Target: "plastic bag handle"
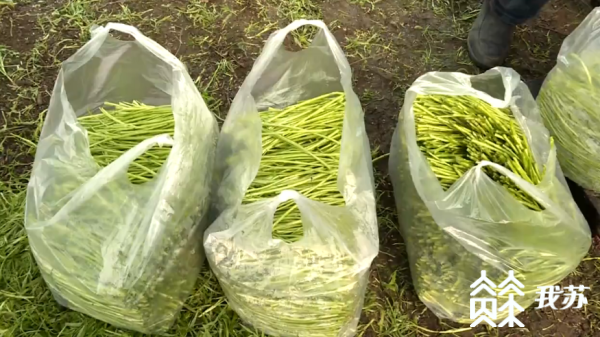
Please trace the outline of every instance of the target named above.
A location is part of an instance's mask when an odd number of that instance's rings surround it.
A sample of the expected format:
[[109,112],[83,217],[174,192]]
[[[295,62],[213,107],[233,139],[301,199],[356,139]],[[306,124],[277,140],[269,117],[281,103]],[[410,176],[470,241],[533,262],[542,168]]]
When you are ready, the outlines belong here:
[[51,225],[63,216],[73,211],[86,201],[83,196],[93,195],[109,181],[119,174],[123,174],[125,169],[136,159],[155,145],[164,146],[174,146],[174,139],[169,134],[161,134],[145,140],[139,143],[114,161],[102,169],[94,176],[79,187],[67,203],[51,218],[44,222],[40,222],[38,226],[27,228],[30,229],[39,229]]
[[[486,174],[483,170],[484,167],[489,166],[493,167],[495,170],[504,175],[515,183],[519,187],[544,205],[545,209],[556,214],[559,213],[561,216],[569,218],[570,216],[563,211],[561,207],[556,205],[549,197],[539,190],[536,186],[525,180],[505,167],[496,163],[484,160],[484,161],[479,162],[475,168],[477,175]],[[550,156],[555,157],[556,153],[555,151],[551,151]],[[554,162],[551,157],[547,162]]]
[[92,178],[87,182],[89,183],[95,180],[103,180],[107,178],[109,179],[113,177],[123,170],[123,168],[128,166],[135,160],[155,145],[159,145],[160,147],[167,146],[174,146],[174,139],[168,134],[161,134],[144,140],[126,152],[114,161],[101,170]]
[[289,200],[295,200],[293,201],[299,200],[301,196],[300,193],[294,190],[284,190],[275,198],[276,206],[280,204]]
[[[464,74],[468,79],[469,86],[474,90],[473,94],[477,97],[487,102],[494,107],[499,108],[504,108],[512,106],[510,105],[518,98],[512,94],[521,81],[520,78],[520,74],[511,68],[503,67],[495,67],[482,74],[473,76]],[[483,75],[484,76],[489,74],[497,74],[502,80],[503,86],[505,90],[503,99],[498,99],[485,92],[480,91],[474,88],[471,81],[471,78]]]
[[[301,214],[302,214],[302,210],[298,202],[298,201],[304,197],[298,192],[294,190],[283,190],[275,197],[271,199],[271,202],[269,202],[269,206],[271,209],[270,214],[273,219],[268,227],[268,234],[270,239],[272,234],[275,222],[274,217],[276,211],[279,205],[287,201],[292,200],[296,203]],[[308,228],[304,222],[302,225],[306,234]]]
[[107,31],[114,30],[122,32],[130,35],[136,38],[136,40],[143,40],[147,39],[137,28],[126,24],[110,22],[104,27]]
[[149,51],[159,58],[167,62],[172,66],[176,68],[182,69],[182,63],[172,54],[162,46],[143,34],[135,27],[126,24],[110,22],[106,26],[102,27],[98,26],[92,27],[91,31],[93,38],[98,35],[108,35],[111,30],[119,31],[120,32],[131,35],[138,42],[142,45]]
[[[521,83],[520,76],[517,72],[510,68],[502,67],[496,67],[478,75],[470,75],[461,73],[431,72],[424,74],[417,79],[410,88],[409,91],[418,94],[468,95],[478,98],[488,103],[495,108],[509,108],[518,97],[512,95],[515,89]],[[501,99],[493,97],[487,93],[474,88],[471,79],[485,76],[496,75],[501,77],[504,89],[504,97]]]
[[[253,87],[264,72],[276,53],[277,49],[281,48],[287,35],[299,28],[306,25],[311,25],[321,29],[327,39],[328,45],[331,50],[340,71],[341,76],[346,77],[350,74],[350,66],[346,59],[342,50],[335,38],[323,21],[319,20],[311,20],[301,19],[293,22],[284,28],[278,30],[271,35],[265,45],[261,54],[257,59],[250,73],[242,85],[242,87]],[[341,82],[345,82],[344,77]]]

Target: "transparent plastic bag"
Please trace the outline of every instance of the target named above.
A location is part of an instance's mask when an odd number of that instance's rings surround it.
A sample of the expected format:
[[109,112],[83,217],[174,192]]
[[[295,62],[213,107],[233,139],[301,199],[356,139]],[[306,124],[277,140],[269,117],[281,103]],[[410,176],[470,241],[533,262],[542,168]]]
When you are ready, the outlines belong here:
[[[130,26],[110,23],[104,27],[93,27],[90,41],[63,63],[54,88],[45,122],[38,145],[27,195],[25,222],[31,248],[45,280],[57,301],[62,305],[120,327],[148,333],[165,332],[174,321],[185,299],[192,290],[204,257],[201,242],[203,231],[207,224],[211,175],[218,133],[216,120],[205,104],[182,63],[165,49]],[[175,122],[174,138],[165,134],[144,140],[104,168],[98,166],[90,153],[87,131],[80,126],[77,117],[103,106],[104,102],[130,102],[134,100],[151,105],[171,105]],[[172,147],[169,157],[154,180],[139,185],[132,184],[127,177],[128,166],[139,156],[155,145]],[[113,30],[131,35],[135,41],[121,41],[108,34]]]
[[[555,153],[533,97],[516,72],[507,68],[495,68],[481,75],[471,76],[459,73],[430,72],[416,80],[406,94],[398,125],[394,133],[390,155],[390,170],[399,217],[400,227],[407,249],[413,282],[420,299],[439,317],[463,323],[471,323],[470,312],[470,285],[480,278],[482,269],[486,271],[488,278],[498,285],[514,270],[516,278],[524,284],[524,297],[515,296],[515,300],[524,308],[534,301],[538,286],[555,285],[575,269],[591,245],[591,236],[589,228],[573,199],[557,162]],[[498,108],[510,108],[525,134],[539,168],[545,168],[544,180],[535,187],[499,164],[483,161],[468,171],[445,192],[416,143],[416,136],[413,103],[417,96],[428,94],[457,95],[474,96]],[[495,182],[482,171],[485,166],[491,166],[537,200],[546,209],[539,212],[531,210],[519,202],[501,185]],[[502,306],[508,295],[498,296],[498,309]],[[498,312],[498,321],[507,316],[508,311]]]
[[597,56],[600,49],[600,8],[596,8],[584,20],[563,42],[558,57],[556,65],[548,75],[545,80],[537,100],[546,125],[556,140],[558,159],[566,176],[582,186],[600,193],[600,124],[600,98],[597,94],[600,89],[600,61]]
[[[281,336],[351,336],[355,333],[363,302],[370,264],[378,252],[378,237],[371,156],[360,103],[352,89],[350,68],[341,49],[323,22],[299,20],[272,34],[250,73],[235,98],[220,135],[217,151],[216,207],[221,214],[205,233],[204,245],[210,265],[217,276],[231,306],[246,322],[270,335]],[[242,204],[243,197],[257,173],[261,159],[261,120],[258,112],[271,107],[285,107],[310,98],[342,90],[346,96],[338,179],[338,189],[344,197],[346,207],[336,207],[305,198],[296,191],[283,191],[278,197],[248,204]],[[304,235],[299,241],[288,243],[272,237],[273,220],[278,204],[293,199],[301,213]],[[285,37],[294,30],[306,24],[321,28],[310,47],[298,52],[286,51],[283,45]],[[301,329],[291,328],[287,319],[298,320],[297,311],[302,311],[307,325]]]

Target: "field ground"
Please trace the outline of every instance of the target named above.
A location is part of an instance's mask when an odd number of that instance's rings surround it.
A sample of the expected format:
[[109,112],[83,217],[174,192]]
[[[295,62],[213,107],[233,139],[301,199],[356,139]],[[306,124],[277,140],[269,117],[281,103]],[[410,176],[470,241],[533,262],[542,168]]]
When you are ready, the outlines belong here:
[[[387,153],[405,91],[419,75],[432,70],[479,72],[468,61],[465,40],[470,24],[478,13],[479,1],[463,0],[178,0],[169,1],[29,0],[12,2],[0,0],[0,301],[0,336],[137,336],[57,306],[43,282],[30,253],[23,225],[24,194],[32,159],[39,122],[48,104],[51,91],[61,63],[88,40],[90,26],[115,21],[134,25],[182,60],[214,112],[224,118],[231,101],[270,33],[297,18],[321,18],[328,24],[343,47],[353,68],[355,90],[362,99],[371,146]],[[551,311],[530,309],[519,316],[526,328],[490,329],[469,327],[438,320],[416,297],[411,284],[405,250],[397,229],[386,158],[375,163],[379,198],[381,252],[374,264],[359,333],[364,336],[460,335],[465,336],[600,336],[600,262],[594,257],[600,254],[600,249],[592,248],[590,255],[564,284],[592,286],[587,307],[581,310]],[[526,80],[541,79],[552,67],[561,42],[592,8],[579,0],[552,0],[537,19],[518,29],[508,65],[514,67]],[[188,301],[173,331],[172,336],[251,336],[256,334],[244,326],[228,307],[216,280],[207,270],[199,278],[196,292]],[[292,45],[305,45],[310,38],[310,30],[295,32]],[[593,226],[598,225],[596,212],[589,213]]]

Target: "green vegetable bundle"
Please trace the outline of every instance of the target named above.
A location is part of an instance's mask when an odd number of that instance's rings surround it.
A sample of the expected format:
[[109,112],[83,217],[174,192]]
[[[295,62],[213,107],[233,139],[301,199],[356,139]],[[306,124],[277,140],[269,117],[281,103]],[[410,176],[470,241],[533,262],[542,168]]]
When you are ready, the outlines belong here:
[[594,53],[580,57],[576,52],[566,56],[567,66],[560,64],[554,68],[548,76],[541,89],[538,98],[538,103],[545,123],[557,142],[558,158],[565,175],[585,188],[600,192],[600,130],[600,98],[597,94],[600,87],[600,62]]
[[[350,246],[357,229],[353,218],[345,207],[331,207],[344,205],[344,199],[338,189],[337,180],[346,100],[344,94],[338,92],[317,97],[282,109],[269,109],[260,113],[262,124],[262,153],[258,172],[243,200],[244,204],[231,214],[227,212],[209,228],[205,242],[208,258],[227,296],[229,303],[246,322],[270,335],[279,336],[304,336],[321,337],[350,335],[357,324],[368,274],[353,255],[363,247]],[[283,190],[295,190],[303,196],[301,201],[284,201],[275,209],[264,203],[273,204]],[[239,238],[227,236],[237,232],[231,224],[239,226],[243,232]],[[302,219],[296,202],[305,204]],[[316,226],[323,232],[331,231],[323,238]],[[269,218],[269,212],[274,212],[274,219]]]
[[[343,93],[336,92],[305,101],[281,110],[272,108],[260,113],[263,128],[262,133],[262,155],[259,170],[244,198],[245,204],[275,197],[283,190],[293,189],[310,199],[334,206],[344,205],[344,200],[337,187],[337,180],[345,102]],[[294,202],[288,201],[279,206],[275,215],[273,236],[289,242],[298,241],[303,235],[303,228],[299,210]]]
[[[425,95],[417,97],[413,105],[415,121],[417,144],[445,191],[479,162],[485,160],[502,165],[532,184],[538,184],[542,178],[525,136],[510,110],[494,108],[490,104],[472,96]],[[486,270],[488,278],[496,284],[500,284],[506,276],[495,268],[468,252],[457,242],[441,230],[425,209],[421,209],[415,216],[421,220],[410,230],[408,242],[418,242],[426,246],[412,246],[420,252],[414,260],[413,277],[417,277],[418,293],[423,301],[438,308],[450,317],[461,317],[459,321],[465,323],[472,322],[469,316],[469,294],[472,290],[469,285],[480,277],[476,274],[470,274],[463,271]],[[516,186],[513,181],[489,166],[482,168],[490,178],[499,183],[520,202],[529,209],[539,211],[543,208],[536,200]],[[527,290],[528,301],[532,301],[538,288],[530,284]],[[514,256],[514,262],[522,258],[527,259],[529,254],[520,253]],[[522,279],[531,279],[533,275],[525,275],[517,271],[517,275]],[[538,269],[532,272],[547,272],[541,264]],[[508,312],[499,314],[499,319],[503,318]]]
[[[343,335],[344,330],[354,321],[362,305],[363,288],[367,279],[357,272],[356,262],[351,255],[341,251],[328,251],[292,246],[283,255],[280,249],[267,249],[257,253],[238,250],[232,263],[224,263],[220,267],[225,276],[217,274],[230,304],[243,319],[254,327],[270,335],[277,336],[296,336],[333,337]],[[294,256],[293,264],[284,257]],[[235,251],[222,247],[224,253]]]
[[[536,185],[541,182],[543,173],[538,168],[526,138],[509,108],[500,109],[493,108],[490,104],[472,96],[458,96],[429,95],[417,97],[413,105],[418,145],[445,191],[475,165],[484,160],[496,163],[504,166],[530,183]],[[518,188],[513,181],[487,165],[484,170],[488,176],[505,187],[513,196],[530,209],[538,211],[542,209],[536,200]]]
[[[174,131],[174,120],[171,106],[149,106],[135,101],[131,103],[105,103],[106,107],[111,109],[100,108],[100,113],[86,115],[78,118],[79,123],[87,130],[88,137],[90,144],[90,151],[95,161],[103,168],[111,163],[143,140],[162,134],[168,134],[172,136]],[[128,176],[132,183],[139,184],[149,181],[155,176],[166,160],[170,152],[170,147],[153,147],[133,162],[128,169]]]
[[[35,243],[39,235],[49,254],[36,254],[38,264],[57,300],[63,305],[117,326],[150,333],[163,332],[170,327],[192,287],[197,273],[203,257],[195,252],[200,238],[198,233],[191,235],[194,224],[177,213],[159,235],[149,233],[141,243],[136,233],[147,230],[144,208],[149,206],[137,200],[133,193],[127,192],[128,185],[134,182],[137,193],[150,195],[154,187],[144,183],[152,180],[165,162],[171,149],[154,147],[132,162],[128,170],[129,181],[109,182],[80,205],[72,208],[68,216],[37,232],[33,228],[30,240]],[[106,103],[99,113],[79,117],[79,123],[87,130],[90,151],[98,166],[105,167],[142,141],[160,134],[173,134],[174,126],[173,113],[170,106],[148,106],[137,102],[116,104]],[[67,195],[81,186],[79,181],[73,181],[53,187],[52,192],[57,195]],[[41,211],[48,218],[56,218],[55,211],[49,207],[42,207]],[[123,218],[122,208],[138,210],[128,218]],[[145,251],[150,245],[152,251]],[[67,204],[58,207],[68,208]]]
[[[184,66],[175,56],[131,26],[110,22],[104,27],[93,27],[93,38],[64,62],[58,74],[38,142],[27,193],[25,224],[29,244],[45,282],[58,303],[67,308],[103,321],[117,327],[147,334],[166,334],[195,285],[205,255],[201,245],[208,218],[213,167],[218,133],[217,121],[206,105]],[[109,34],[116,31],[129,36],[132,41],[117,41]],[[170,106],[148,106],[141,103],[162,104]],[[95,334],[86,330],[85,335]]]
[[[529,111],[535,102],[513,70],[501,68],[492,70],[475,78],[458,73],[432,73],[424,75],[409,88],[390,151],[390,173],[394,188],[401,232],[406,245],[414,285],[420,299],[439,317],[462,323],[471,323],[471,285],[481,277],[481,272],[486,271],[487,277],[498,286],[506,279],[510,270],[523,285],[523,298],[513,290],[500,295],[501,288],[495,289],[498,308],[505,304],[511,294],[515,294],[515,301],[525,308],[534,301],[539,286],[555,285],[574,270],[589,246],[589,230],[562,178],[555,173],[556,162],[552,141],[533,114],[536,110]],[[503,97],[511,108],[496,108],[487,102],[502,102],[493,97]],[[506,310],[497,313],[497,323],[510,313]],[[474,84],[489,89],[492,93],[479,91]],[[475,297],[492,297],[485,292]],[[515,103],[513,95],[521,97]],[[500,88],[497,83],[507,85]]]

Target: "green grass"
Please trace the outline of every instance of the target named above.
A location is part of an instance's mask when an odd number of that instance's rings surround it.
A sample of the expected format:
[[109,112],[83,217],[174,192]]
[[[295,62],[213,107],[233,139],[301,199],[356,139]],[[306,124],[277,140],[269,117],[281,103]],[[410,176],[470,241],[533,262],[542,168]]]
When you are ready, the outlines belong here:
[[[284,1],[274,0],[257,0],[257,4],[261,9],[261,16],[269,23],[280,21],[289,22],[299,19],[322,19],[321,5],[323,4],[323,0],[288,0]],[[311,26],[299,28],[291,34],[294,44],[299,47],[304,47],[308,46],[317,29]],[[275,17],[271,14],[276,13]]]
[[[0,336],[81,337],[142,336],[132,332],[120,330],[86,316],[60,307],[53,299],[42,279],[30,251],[23,226],[25,192],[39,129],[60,64],[88,40],[90,26],[114,21],[131,24],[171,50],[184,62],[208,105],[222,118],[238,88],[270,33],[297,18],[324,19],[333,30],[348,56],[355,75],[355,90],[360,93],[367,116],[376,121],[371,114],[391,109],[390,117],[399,110],[405,91],[418,76],[429,70],[477,71],[470,64],[464,44],[470,25],[478,12],[478,2],[463,0],[349,0],[338,3],[321,0],[195,0],[174,2],[138,1],[111,2],[96,0],[62,0],[40,9],[38,1],[0,1],[0,31],[16,40],[18,34],[31,34],[27,48],[18,44],[0,43]],[[390,184],[382,172],[376,171],[381,252],[373,265],[359,330],[359,336],[399,336],[457,335],[498,336],[499,329],[475,329],[436,320],[417,298],[412,288],[405,250],[396,225],[396,214]],[[205,267],[170,336],[261,336],[243,325],[236,314],[230,309],[217,281]],[[519,55],[529,57],[523,72],[542,63],[547,69],[560,41],[555,34],[535,26],[519,29],[516,41],[522,48]],[[569,328],[574,316],[584,320],[592,335],[600,332],[600,292],[595,291],[588,296],[589,304],[582,313],[572,312],[571,316],[528,310],[531,316],[547,317],[548,324]],[[598,288],[600,276],[600,259],[585,260],[571,279]],[[294,31],[291,43],[300,47],[308,44],[316,30],[307,28]],[[34,22],[31,30],[20,32],[18,24],[26,19]],[[549,336],[543,324],[543,328],[522,335]],[[341,9],[348,12],[336,14]]]
[[[397,337],[414,335],[419,331],[416,318],[410,316],[408,308],[413,305],[408,298],[413,295],[411,288],[404,244],[399,241],[400,235],[396,221],[395,210],[392,205],[385,206],[394,200],[388,182],[381,173],[376,172],[376,183],[378,192],[377,201],[378,224],[380,228],[381,251],[379,256],[373,263],[370,286],[365,297],[365,305],[363,309],[364,320],[361,329],[372,332],[376,336]],[[421,310],[425,309],[422,304],[417,303]],[[388,159],[384,157],[382,161]]]
[[368,11],[369,12],[373,10],[375,10],[376,6],[382,0],[350,0],[350,3],[359,5],[362,8]]
[[347,53],[348,57],[359,59],[363,62],[366,62],[370,59],[376,58],[396,53],[396,51],[391,47],[391,43],[385,40],[376,29],[373,28],[365,31],[361,30],[356,30],[353,36],[346,38],[346,44],[345,49]]

